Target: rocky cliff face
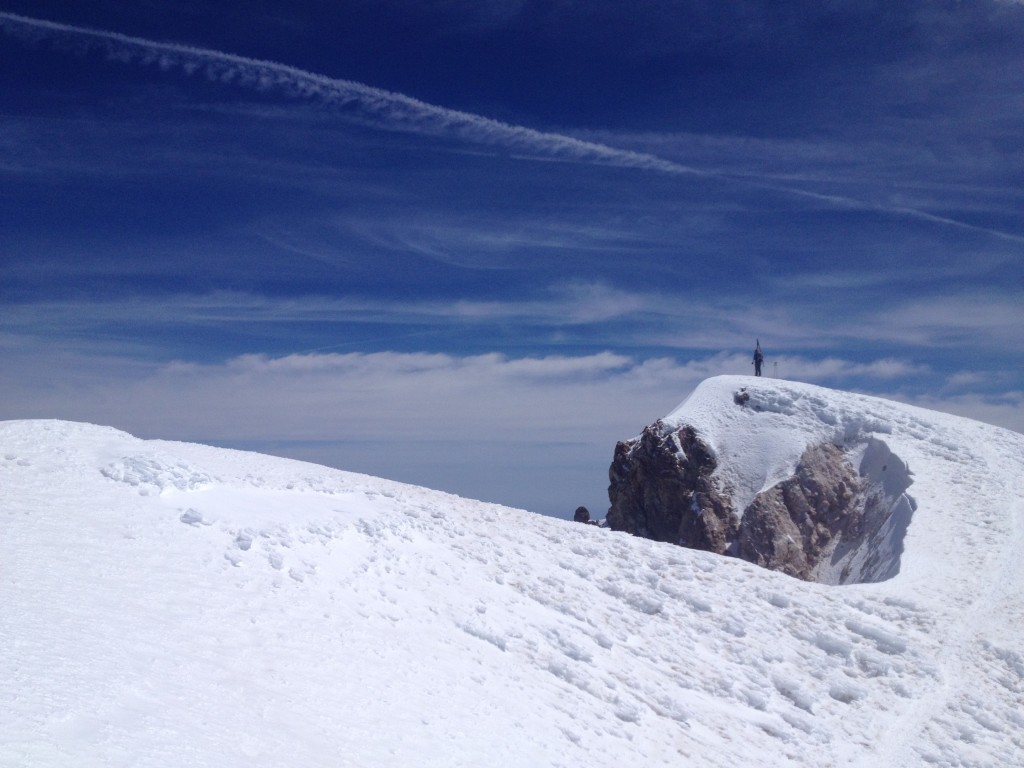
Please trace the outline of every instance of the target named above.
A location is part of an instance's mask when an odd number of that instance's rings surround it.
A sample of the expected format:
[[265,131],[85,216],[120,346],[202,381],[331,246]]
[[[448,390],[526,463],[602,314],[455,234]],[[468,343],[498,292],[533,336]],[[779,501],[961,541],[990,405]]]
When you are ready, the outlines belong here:
[[830,444],[823,444],[806,450],[792,477],[757,495],[745,511],[732,553],[756,564],[806,580],[814,580],[819,565],[840,540],[859,538],[864,515],[864,505],[859,502],[866,485],[838,448]]
[[711,477],[717,465],[712,452],[689,426],[671,432],[661,420],[645,428],[636,440],[617,443],[613,462],[609,470],[611,506],[606,519],[609,527],[644,537],[724,554],[737,534],[740,524],[728,498],[720,493]]
[[[721,487],[715,473],[719,462],[693,426],[672,429],[659,419],[633,440],[618,443],[610,470],[608,526],[613,529],[684,546],[734,556],[805,580],[836,584],[884,580],[898,573],[903,538],[914,504],[905,492],[911,481],[909,471],[882,441],[873,438],[843,446],[828,442],[806,448],[792,476],[758,493],[745,509],[736,509],[730,489]],[[737,397],[736,406],[745,407],[746,399]]]

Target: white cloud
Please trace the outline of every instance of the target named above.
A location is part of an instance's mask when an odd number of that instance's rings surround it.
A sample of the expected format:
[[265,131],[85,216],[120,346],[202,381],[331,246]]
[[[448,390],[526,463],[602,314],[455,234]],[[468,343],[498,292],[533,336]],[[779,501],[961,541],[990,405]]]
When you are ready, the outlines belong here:
[[600,440],[614,442],[669,411],[702,377],[729,369],[733,362],[723,357],[682,365],[666,359],[634,360],[611,353],[512,359],[495,353],[467,357],[386,352],[371,354],[292,355],[279,358],[248,354],[217,364],[177,363],[149,367],[143,374],[138,364],[55,356],[43,363],[37,354],[26,367],[7,366],[0,378],[5,390],[2,417],[53,417],[106,423],[147,435],[187,439],[248,440],[413,439],[417,440],[542,441]]
[[912,301],[859,318],[856,323],[847,323],[845,331],[851,338],[883,339],[926,347],[1000,347],[1006,349],[1020,349],[1022,344],[1021,332],[1022,308],[1021,297],[991,291],[985,292],[962,293],[951,296]]
[[[668,412],[703,379],[720,373],[750,374],[748,355],[720,354],[682,364],[667,358],[634,359],[609,352],[590,355],[511,358],[495,353],[472,356],[382,352],[370,354],[307,354],[278,357],[243,355],[218,364],[178,363],[148,366],[108,359],[72,359],[60,354],[41,364],[39,354],[23,367],[7,366],[1,379],[6,395],[0,416],[11,419],[28,415],[101,422],[149,435],[187,439],[264,440],[393,439],[562,442],[616,441]],[[783,357],[779,372],[789,378],[839,385],[854,380],[890,381],[922,373],[922,368],[894,359],[860,364],[833,358],[817,361]]]
[[947,378],[944,385],[944,389],[949,390],[957,390],[965,388],[976,387],[986,384],[989,377],[979,372],[973,371],[960,371]]
[[930,374],[930,369],[926,366],[899,359],[887,358],[861,363],[831,357],[820,360],[808,360],[803,358],[782,356],[776,360],[769,360],[766,364],[766,370],[774,374],[774,363],[778,362],[778,373],[781,377],[821,383],[863,378],[886,380],[925,375]]

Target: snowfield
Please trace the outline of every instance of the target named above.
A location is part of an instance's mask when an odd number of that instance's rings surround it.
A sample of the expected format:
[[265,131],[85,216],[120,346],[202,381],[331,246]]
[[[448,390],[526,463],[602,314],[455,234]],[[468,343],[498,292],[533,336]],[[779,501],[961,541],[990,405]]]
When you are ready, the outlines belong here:
[[[705,382],[667,421],[694,424],[717,453],[728,481],[752,494],[783,478],[806,446],[824,440],[881,439],[910,471],[915,506],[897,576],[884,582],[839,587],[805,583],[743,562],[419,488],[294,461],[191,444],[140,440],[110,428],[57,421],[0,422],[0,766],[246,766],[525,766],[915,766],[1024,766],[1024,435],[879,399],[769,379],[719,377]],[[740,408],[733,395],[744,386],[752,399]]]

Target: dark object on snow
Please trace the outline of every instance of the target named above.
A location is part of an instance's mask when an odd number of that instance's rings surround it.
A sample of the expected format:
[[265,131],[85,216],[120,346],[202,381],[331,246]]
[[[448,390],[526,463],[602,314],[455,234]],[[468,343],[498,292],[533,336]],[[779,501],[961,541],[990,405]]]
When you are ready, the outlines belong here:
[[588,508],[581,506],[576,509],[573,520],[576,522],[605,528],[606,524],[604,520],[591,520]]
[[753,358],[753,363],[755,367],[755,376],[761,377],[761,372],[763,360],[763,357],[758,338]]

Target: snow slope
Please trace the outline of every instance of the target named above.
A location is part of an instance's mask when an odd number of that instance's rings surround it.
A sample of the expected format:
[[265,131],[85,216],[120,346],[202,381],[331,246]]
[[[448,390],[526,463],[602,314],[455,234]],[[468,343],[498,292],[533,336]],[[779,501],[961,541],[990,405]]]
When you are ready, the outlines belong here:
[[[736,483],[771,484],[806,444],[839,434],[879,436],[911,468],[916,506],[898,576],[880,584],[834,587],[805,583],[746,563],[414,487],[283,459],[181,443],[140,440],[109,428],[55,421],[0,422],[0,766],[495,766],[750,765],[795,766],[1024,765],[1024,435],[880,400],[775,380],[725,377],[706,381],[671,418],[695,423],[721,454],[736,454]],[[731,398],[743,386],[763,408],[738,408]]]

